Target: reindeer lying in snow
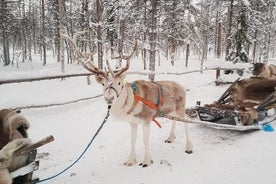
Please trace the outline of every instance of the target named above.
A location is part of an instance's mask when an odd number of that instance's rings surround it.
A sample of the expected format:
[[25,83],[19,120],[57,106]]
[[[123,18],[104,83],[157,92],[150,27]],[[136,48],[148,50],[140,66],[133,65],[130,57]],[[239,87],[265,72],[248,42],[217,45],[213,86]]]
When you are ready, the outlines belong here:
[[[74,55],[78,61],[82,64],[84,68],[95,74],[96,81],[103,85],[103,94],[107,104],[111,106],[110,112],[113,117],[126,119],[130,122],[131,130],[131,151],[129,157],[123,165],[130,166],[134,165],[137,161],[135,147],[137,135],[137,127],[139,124],[143,125],[143,139],[145,150],[144,159],[140,165],[144,167],[148,166],[153,163],[150,153],[149,143],[150,127],[150,122],[156,117],[160,117],[162,113],[174,115],[183,118],[185,113],[185,91],[181,85],[171,81],[165,81],[151,82],[142,80],[138,80],[131,83],[125,82],[126,72],[129,67],[130,58],[136,50],[137,42],[130,56],[122,56],[120,57],[126,60],[126,66],[116,72],[113,71],[107,61],[109,72],[105,72],[96,67],[90,60],[90,54],[84,54],[78,50],[74,40],[62,33],[63,38],[66,39],[74,50]],[[192,144],[190,140],[187,124],[185,122],[186,138],[186,144],[185,151],[188,153],[192,153]],[[173,122],[170,134],[166,142],[172,142],[175,138],[175,122]]]
[[259,77],[271,79],[276,79],[276,66],[271,64],[255,63],[252,68],[253,68],[252,73],[254,76]]

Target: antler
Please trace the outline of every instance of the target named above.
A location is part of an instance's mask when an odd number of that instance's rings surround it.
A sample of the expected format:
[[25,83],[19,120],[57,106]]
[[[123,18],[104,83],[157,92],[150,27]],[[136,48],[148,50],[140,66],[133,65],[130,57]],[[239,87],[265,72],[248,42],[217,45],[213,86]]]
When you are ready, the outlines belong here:
[[107,59],[106,63],[108,67],[109,71],[113,77],[119,76],[123,73],[129,69],[130,61],[130,59],[137,49],[138,48],[137,39],[135,41],[135,44],[133,48],[131,54],[127,56],[121,54],[123,53],[120,53],[120,56],[114,57],[111,58],[114,59],[122,59],[126,60],[126,66],[121,68],[115,75],[111,68]]
[[106,72],[102,71],[91,62],[91,57],[96,53],[85,53],[80,51],[76,44],[77,37],[87,32],[88,31],[82,31],[78,32],[73,35],[73,38],[69,37],[66,31],[67,30],[61,30],[61,32],[60,34],[63,39],[67,41],[67,42],[73,50],[73,54],[74,58],[78,60],[84,68],[96,75],[101,75],[104,77],[105,77],[107,76]]

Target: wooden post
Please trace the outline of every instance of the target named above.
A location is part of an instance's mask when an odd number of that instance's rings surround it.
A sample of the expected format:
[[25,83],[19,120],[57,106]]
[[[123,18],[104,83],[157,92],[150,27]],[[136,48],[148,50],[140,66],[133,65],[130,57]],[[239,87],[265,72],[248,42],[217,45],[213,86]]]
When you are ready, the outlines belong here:
[[220,76],[220,68],[217,68],[216,71],[216,82],[215,83],[217,87],[219,84],[217,81]]

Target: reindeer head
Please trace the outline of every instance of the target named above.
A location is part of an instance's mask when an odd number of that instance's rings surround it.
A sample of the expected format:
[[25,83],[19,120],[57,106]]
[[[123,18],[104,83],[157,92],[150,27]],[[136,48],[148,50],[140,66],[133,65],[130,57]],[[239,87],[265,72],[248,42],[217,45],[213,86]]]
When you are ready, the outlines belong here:
[[253,67],[251,68],[252,72],[253,75],[256,76],[260,75],[264,70],[265,68],[265,64],[261,63],[257,63],[253,64]]
[[137,42],[136,40],[135,45],[130,55],[129,56],[125,56],[120,53],[120,56],[116,57],[112,57],[112,59],[122,59],[126,60],[126,66],[117,71],[113,71],[110,66],[110,65],[107,59],[106,64],[108,68],[108,71],[104,71],[95,66],[91,61],[91,56],[94,54],[85,53],[81,52],[78,48],[76,44],[76,40],[77,36],[73,35],[73,39],[63,32],[61,32],[61,36],[66,40],[74,51],[73,56],[80,62],[84,68],[93,73],[95,76],[96,81],[103,86],[103,94],[107,104],[111,105],[117,100],[121,93],[124,87],[124,82],[126,74],[127,69],[128,71],[130,59],[131,57],[137,49]]
[[118,71],[113,71],[110,66],[108,60],[106,60],[106,61],[108,68],[108,70],[110,71],[106,72],[104,76],[95,75],[96,81],[102,85],[103,87],[103,94],[107,104],[112,105],[112,103],[116,101],[120,95],[124,87],[125,80],[126,74],[127,69],[128,71],[129,65],[129,60],[127,60],[127,65]]

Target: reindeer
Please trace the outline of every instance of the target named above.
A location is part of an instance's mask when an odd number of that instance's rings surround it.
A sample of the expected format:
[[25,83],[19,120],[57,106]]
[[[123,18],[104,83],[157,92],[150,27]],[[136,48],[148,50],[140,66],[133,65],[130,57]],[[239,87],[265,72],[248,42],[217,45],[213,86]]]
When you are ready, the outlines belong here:
[[[111,116],[129,121],[131,129],[131,149],[130,154],[127,160],[124,164],[126,166],[133,166],[137,161],[135,148],[137,136],[137,129],[138,125],[143,125],[143,134],[144,150],[145,152],[143,161],[139,165],[143,167],[147,167],[153,163],[150,153],[149,143],[150,129],[151,121],[156,121],[155,117],[162,117],[162,113],[172,115],[183,118],[185,114],[185,97],[186,99],[185,89],[180,85],[172,81],[161,81],[153,82],[142,80],[137,80],[129,83],[125,81],[126,73],[129,68],[130,60],[131,57],[135,52],[137,48],[137,41],[129,57],[120,54],[121,58],[126,60],[126,65],[117,71],[113,71],[110,66],[107,59],[106,63],[108,67],[108,72],[99,69],[90,60],[91,55],[82,53],[76,45],[75,40],[71,39],[68,35],[61,34],[64,39],[74,48],[74,55],[84,68],[93,73],[97,82],[103,86],[103,92],[104,98],[110,109]],[[185,152],[189,154],[192,153],[192,144],[190,140],[187,124],[185,122],[186,140]],[[170,133],[168,139],[164,142],[171,143],[175,138],[175,130],[176,122],[173,121]]]
[[22,138],[26,138],[29,136],[28,135],[27,131],[30,126],[30,125],[27,119],[18,113],[14,111],[11,109],[1,109],[0,112],[0,149],[4,146],[9,142],[16,139]]
[[[27,154],[17,156],[13,156],[13,152],[18,148],[30,143],[30,140],[28,139],[28,135],[27,131],[30,125],[26,118],[11,109],[2,109],[0,112],[0,177],[0,184],[9,183],[10,180],[9,173],[6,172],[11,172],[26,165],[29,157]],[[13,180],[13,183],[22,183],[26,176],[19,176]]]
[[0,151],[0,184],[12,184],[13,182],[16,183],[21,183],[23,182],[19,180],[19,182],[13,181],[12,176],[11,178],[10,171],[12,170],[11,167],[15,167],[15,159],[17,159],[17,165],[19,161],[20,162],[17,157],[14,156],[14,152],[19,149],[25,146],[30,144],[30,140],[27,138],[22,138],[18,139],[15,139],[4,146]]
[[259,77],[271,79],[276,79],[276,66],[272,64],[256,63],[255,63],[252,68],[252,74],[257,77]]

